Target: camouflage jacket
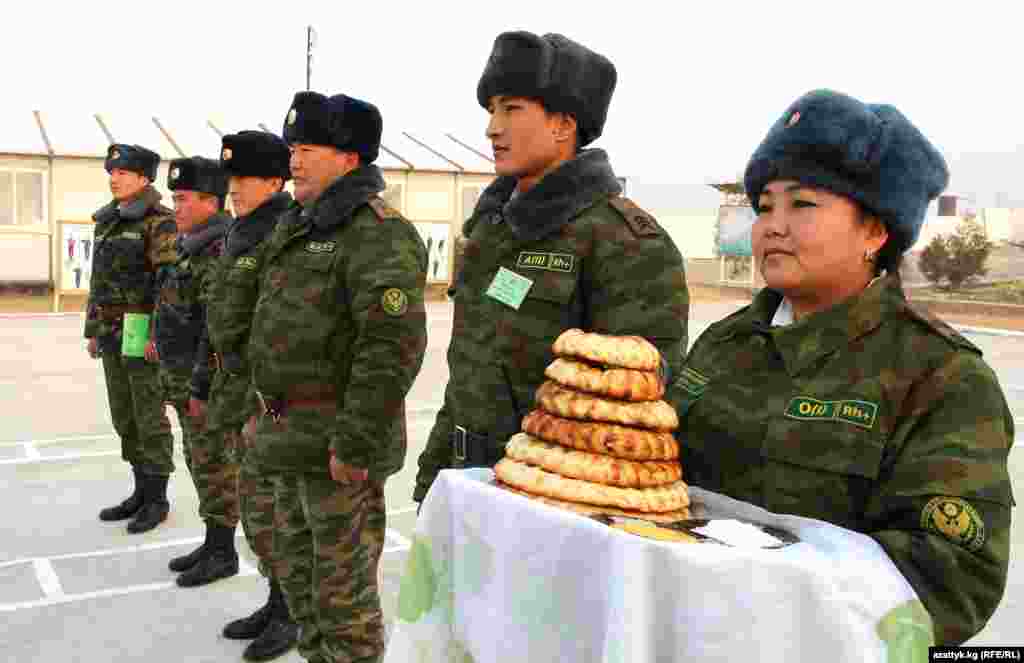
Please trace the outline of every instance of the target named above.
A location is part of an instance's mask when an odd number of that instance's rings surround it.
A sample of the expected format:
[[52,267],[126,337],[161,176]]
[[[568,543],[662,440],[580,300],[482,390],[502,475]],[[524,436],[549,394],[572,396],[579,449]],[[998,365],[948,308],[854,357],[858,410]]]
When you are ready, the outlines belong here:
[[84,332],[86,338],[108,338],[120,332],[120,321],[105,319],[99,313],[99,307],[130,307],[142,310],[152,310],[156,299],[155,275],[160,266],[176,261],[174,244],[177,233],[172,210],[160,204],[161,194],[150,185],[144,189],[137,198],[121,208],[116,199],[93,214],[95,222],[95,244]]
[[427,259],[425,247],[415,227],[376,196],[385,186],[378,167],[364,165],[333,183],[316,201],[302,208],[294,207],[281,216],[265,251],[249,347],[254,386],[266,399],[299,400],[331,398],[338,404],[337,415],[324,420],[324,433],[315,446],[272,446],[275,436],[258,436],[249,454],[259,466],[304,472],[326,472],[331,451],[343,463],[369,469],[370,477],[381,480],[402,468],[406,452],[405,398],[421,366],[426,346],[426,318],[424,298]]
[[190,391],[193,398],[207,400],[210,382],[210,352],[206,321],[216,263],[222,252],[224,239],[232,218],[225,213],[216,213],[203,226],[188,235],[180,235],[176,242],[178,260],[172,264],[161,267],[156,277],[159,290],[155,316],[155,340],[162,367],[174,371],[191,371]]
[[[646,337],[658,346],[672,373],[681,367],[687,345],[688,294],[682,257],[674,242],[653,218],[619,195],[621,188],[602,150],[586,150],[548,175],[527,192],[512,197],[516,179],[501,176],[485,190],[464,229],[464,253],[455,286],[453,332],[448,352],[449,378],[444,401],[420,460],[414,499],[422,500],[440,469],[459,466],[451,436],[456,425],[475,433],[482,450],[464,464],[492,464],[501,458],[506,441],[520,429],[521,419],[533,408],[535,391],[544,380],[544,369],[553,359],[551,346],[559,334],[572,326],[608,334],[634,334]],[[530,285],[518,308],[488,294],[492,284],[508,278],[510,273],[529,280]]]
[[760,291],[751,305],[711,326],[696,342],[667,397],[680,413],[683,476],[687,482],[780,512],[824,520],[875,537],[910,583],[934,619],[938,643],[955,645],[982,629],[1003,594],[1008,564],[1011,492],[1006,460],[1013,437],[1013,420],[996,377],[977,348],[944,323],[914,310],[906,301],[897,278],[886,275],[848,301],[784,327],[769,326],[782,296],[768,289]]
[[211,303],[207,320],[212,349],[222,356],[225,368],[231,373],[238,375],[247,374],[245,358],[259,286],[259,274],[265,248],[279,216],[295,204],[289,192],[281,192],[274,195],[250,214],[235,221],[228,234],[223,255],[217,267],[216,281],[211,294]]

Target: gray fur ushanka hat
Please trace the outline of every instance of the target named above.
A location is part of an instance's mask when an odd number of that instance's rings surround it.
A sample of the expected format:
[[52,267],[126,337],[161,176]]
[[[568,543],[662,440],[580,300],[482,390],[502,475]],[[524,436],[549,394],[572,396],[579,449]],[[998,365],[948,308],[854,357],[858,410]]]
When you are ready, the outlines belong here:
[[540,37],[528,31],[502,33],[497,37],[477,89],[477,102],[486,109],[491,98],[496,95],[523,97],[539,99],[549,112],[565,112],[576,118],[578,135],[578,146],[582,147],[596,140],[602,133],[611,99],[617,80],[616,68],[607,58],[559,34],[546,34]]
[[775,123],[748,163],[744,178],[745,189],[755,210],[760,213],[758,197],[766,185],[773,180],[791,179],[812,187],[818,187],[855,200],[869,212],[878,216],[903,251],[917,240],[929,203],[948,186],[949,172],[944,158],[920,131],[893,106],[863,103],[849,96],[829,90],[817,90],[808,93],[793,103]]

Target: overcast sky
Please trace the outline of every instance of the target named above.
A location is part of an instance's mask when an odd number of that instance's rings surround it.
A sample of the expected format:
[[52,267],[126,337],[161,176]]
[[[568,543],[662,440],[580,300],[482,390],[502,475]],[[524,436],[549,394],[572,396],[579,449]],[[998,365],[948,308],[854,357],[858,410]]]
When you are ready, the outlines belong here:
[[1002,202],[1024,204],[1024,129],[1022,125],[1022,13],[1017,2],[981,0],[947,3],[896,0],[672,3],[634,0],[617,3],[563,1],[407,2],[217,2],[211,1],[61,3],[39,0],[8,8],[0,32],[7,108],[79,108],[91,113],[115,110],[122,104],[175,114],[238,115],[265,118],[277,130],[295,91],[305,89],[305,25],[313,24],[319,37],[313,60],[312,89],[330,94],[343,92],[375,102],[391,129],[451,131],[485,149],[486,114],[475,102],[475,88],[495,36],[505,30],[560,32],[611,58],[620,75],[603,137],[595,145],[608,149],[616,172],[647,184],[650,197],[671,197],[671,184],[695,185],[738,174],[774,119],[796,98],[812,88],[831,87],[865,100],[896,104],[947,156],[953,169],[952,189],[977,196],[983,206]]

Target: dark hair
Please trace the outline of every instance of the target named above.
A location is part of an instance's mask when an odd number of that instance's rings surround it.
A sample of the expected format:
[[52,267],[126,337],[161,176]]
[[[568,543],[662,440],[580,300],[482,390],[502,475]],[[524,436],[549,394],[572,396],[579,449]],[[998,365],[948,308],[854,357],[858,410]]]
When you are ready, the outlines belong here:
[[875,276],[881,275],[883,271],[892,274],[898,273],[903,260],[904,252],[900,243],[894,236],[890,234],[886,242],[876,255],[875,264]]

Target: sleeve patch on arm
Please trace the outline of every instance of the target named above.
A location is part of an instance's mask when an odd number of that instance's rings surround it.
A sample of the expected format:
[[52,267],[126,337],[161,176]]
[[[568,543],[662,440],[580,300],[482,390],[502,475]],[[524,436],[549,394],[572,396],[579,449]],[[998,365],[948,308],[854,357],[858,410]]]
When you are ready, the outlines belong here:
[[396,288],[389,288],[383,294],[381,298],[381,304],[383,309],[388,315],[396,317],[404,315],[408,309],[408,298],[406,294],[403,290]]
[[962,498],[939,496],[930,500],[922,510],[920,523],[922,528],[942,536],[972,552],[979,550],[984,544],[986,536],[985,524],[977,510]]

